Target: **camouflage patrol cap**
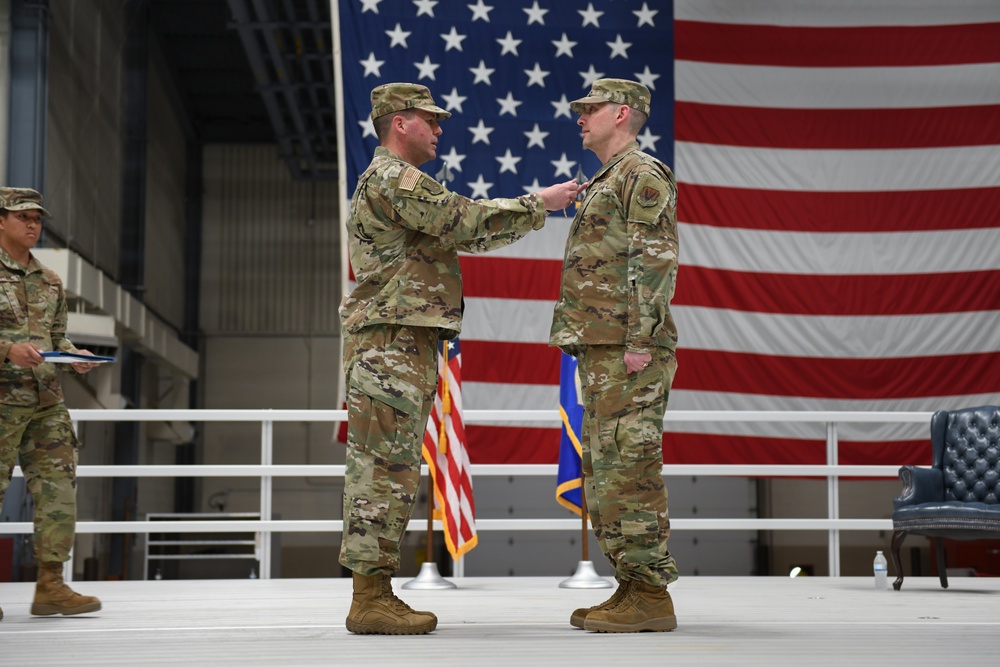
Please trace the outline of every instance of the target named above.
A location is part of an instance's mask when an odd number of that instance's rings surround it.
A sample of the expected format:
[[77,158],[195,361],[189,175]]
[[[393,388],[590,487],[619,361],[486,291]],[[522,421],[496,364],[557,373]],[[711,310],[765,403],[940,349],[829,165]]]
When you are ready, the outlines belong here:
[[17,211],[33,209],[38,210],[46,217],[50,217],[49,212],[41,206],[42,199],[42,195],[33,189],[27,188],[0,187],[0,208],[12,211]]
[[650,92],[646,86],[638,82],[624,79],[602,78],[593,82],[592,87],[588,95],[570,103],[571,109],[578,114],[582,114],[584,105],[608,102],[626,105],[648,115],[650,111]]
[[421,109],[435,114],[438,121],[448,118],[453,114],[436,105],[428,88],[422,85],[409,83],[389,83],[378,86],[371,91],[372,110],[371,115],[372,120],[387,114],[408,109]]

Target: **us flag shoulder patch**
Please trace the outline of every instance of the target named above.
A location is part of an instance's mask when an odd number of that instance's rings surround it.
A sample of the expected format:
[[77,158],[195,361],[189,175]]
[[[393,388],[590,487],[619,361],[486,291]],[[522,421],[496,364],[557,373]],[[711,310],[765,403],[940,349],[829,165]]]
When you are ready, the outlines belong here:
[[417,169],[410,167],[401,175],[399,183],[399,190],[412,191],[420,179],[422,173]]

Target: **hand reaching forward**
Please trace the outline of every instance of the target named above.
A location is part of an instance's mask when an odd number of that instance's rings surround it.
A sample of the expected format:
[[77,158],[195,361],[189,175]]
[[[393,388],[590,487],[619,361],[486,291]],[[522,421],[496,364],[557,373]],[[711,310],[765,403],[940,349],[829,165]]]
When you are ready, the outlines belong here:
[[575,179],[561,183],[552,185],[536,193],[540,196],[547,211],[552,211],[564,209],[572,204],[580,193],[587,187],[588,183],[578,183]]

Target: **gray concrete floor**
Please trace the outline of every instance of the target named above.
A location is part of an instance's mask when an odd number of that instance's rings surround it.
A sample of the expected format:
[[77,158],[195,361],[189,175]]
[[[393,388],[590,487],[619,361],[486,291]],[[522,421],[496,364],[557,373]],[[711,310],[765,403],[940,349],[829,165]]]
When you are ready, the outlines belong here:
[[568,619],[572,609],[601,602],[612,590],[559,589],[560,578],[453,578],[459,588],[445,591],[399,590],[404,580],[396,581],[397,593],[414,607],[438,614],[439,628],[430,635],[407,637],[355,636],[344,629],[351,585],[348,579],[325,579],[73,582],[74,589],[101,597],[104,610],[87,616],[38,618],[29,616],[32,583],[0,583],[0,604],[6,616],[0,624],[0,666],[85,665],[430,665],[443,667],[453,665],[882,665],[989,664],[995,660],[994,638],[1000,635],[1000,578],[951,578],[949,590],[942,590],[936,577],[906,579],[902,591],[875,591],[870,578],[687,577],[671,587],[680,626],[674,632],[619,635],[592,633],[570,627]]

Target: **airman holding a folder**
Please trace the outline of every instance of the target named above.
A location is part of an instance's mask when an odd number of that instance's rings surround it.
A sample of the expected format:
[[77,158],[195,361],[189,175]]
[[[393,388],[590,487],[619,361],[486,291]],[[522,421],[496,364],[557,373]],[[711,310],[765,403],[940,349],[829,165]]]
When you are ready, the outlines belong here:
[[[15,465],[19,462],[34,502],[34,552],[39,567],[34,599],[31,608],[32,615],[77,614],[98,611],[102,605],[96,597],[79,595],[63,582],[63,563],[69,559],[76,533],[76,470],[78,458],[78,441],[65,403],[56,367],[42,356],[43,352],[58,351],[88,355],[87,351],[77,349],[66,336],[67,308],[65,292],[59,275],[42,265],[31,252],[40,237],[43,216],[48,216],[39,193],[32,189],[0,187],[0,508]],[[98,364],[79,362],[70,364],[77,373],[86,373]]]

